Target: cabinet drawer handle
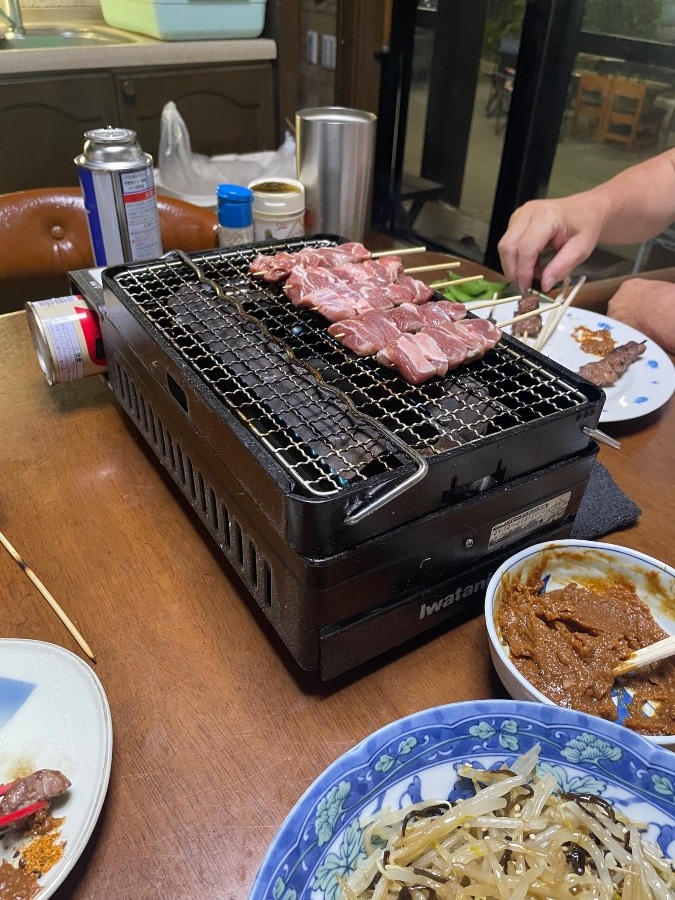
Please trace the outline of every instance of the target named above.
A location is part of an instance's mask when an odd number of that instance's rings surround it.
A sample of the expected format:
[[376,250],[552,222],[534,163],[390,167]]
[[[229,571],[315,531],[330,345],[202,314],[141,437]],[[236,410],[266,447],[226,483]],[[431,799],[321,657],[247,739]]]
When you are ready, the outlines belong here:
[[122,82],[122,93],[127,97],[135,97],[135,85],[133,81],[126,80]]

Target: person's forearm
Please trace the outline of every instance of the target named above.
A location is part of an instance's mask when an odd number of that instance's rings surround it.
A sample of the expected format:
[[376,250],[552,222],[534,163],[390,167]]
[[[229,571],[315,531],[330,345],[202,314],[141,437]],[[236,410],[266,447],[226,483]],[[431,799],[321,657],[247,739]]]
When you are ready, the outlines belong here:
[[623,171],[609,181],[575,197],[580,202],[586,203],[600,225],[599,241],[612,244],[628,244],[642,242],[661,232],[675,220],[675,150],[670,150]]
[[675,353],[675,284],[658,280],[651,281],[640,278],[629,278],[623,282],[610,300],[607,311],[608,315],[636,329],[653,340],[670,353]]

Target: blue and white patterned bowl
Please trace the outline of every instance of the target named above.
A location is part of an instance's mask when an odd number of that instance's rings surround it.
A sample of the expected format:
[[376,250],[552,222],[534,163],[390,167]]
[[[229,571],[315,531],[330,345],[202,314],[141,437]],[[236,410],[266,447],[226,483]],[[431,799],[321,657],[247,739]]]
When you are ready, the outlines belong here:
[[327,768],[306,791],[289,814],[265,856],[252,887],[248,900],[337,900],[340,893],[336,876],[349,874],[364,856],[360,819],[386,806],[397,808],[419,800],[458,799],[466,788],[455,772],[461,762],[487,768],[507,765],[535,744],[541,745],[539,770],[554,773],[562,790],[600,794],[632,817],[649,823],[649,836],[670,856],[675,849],[675,755],[618,725],[560,707],[506,700],[488,700],[453,704],[429,709],[397,721],[373,733]]
[[[526,582],[530,573],[538,571],[543,566],[542,577],[546,583],[546,590],[561,588],[573,581],[591,588],[611,576],[620,576],[633,584],[638,595],[648,606],[657,623],[669,634],[675,634],[675,570],[662,562],[632,549],[606,543],[571,539],[564,539],[531,546],[507,559],[494,574],[488,585],[485,602],[485,613],[490,651],[495,668],[510,697],[519,700],[530,700],[554,706],[552,700],[535,688],[518,670],[512,662],[508,648],[502,640],[497,624],[501,594],[504,584],[515,576]],[[628,715],[629,691],[618,683],[613,694],[618,710],[618,722],[624,721]],[[649,740],[666,747],[675,748],[675,736],[649,736]]]

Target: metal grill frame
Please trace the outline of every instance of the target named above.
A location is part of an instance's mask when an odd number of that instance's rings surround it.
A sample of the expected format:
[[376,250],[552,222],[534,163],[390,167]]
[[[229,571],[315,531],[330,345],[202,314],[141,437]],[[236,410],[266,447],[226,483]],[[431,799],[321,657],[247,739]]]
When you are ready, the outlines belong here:
[[[180,270],[181,264],[168,258],[148,263],[109,269],[103,275],[106,310],[103,325],[105,347],[119,339],[129,345],[163,390],[174,397],[191,426],[215,435],[219,428],[237,439],[223,442],[232,450],[237,440],[248,448],[255,461],[253,475],[250,458],[240,462],[220,456],[245,485],[260,482],[277,487],[274,502],[267,492],[253,489],[254,500],[263,507],[280,509],[273,523],[293,546],[310,555],[326,556],[446,504],[460,501],[468,492],[504,483],[585,449],[591,443],[581,428],[596,426],[602,406],[603,392],[506,335],[488,358],[421,386],[409,385],[371,360],[358,358],[325,334],[326,323],[312,312],[295,310],[276,287],[271,299],[277,317],[298,322],[312,341],[322,343],[329,362],[357,374],[346,387],[351,397],[365,394],[357,379],[366,378],[407,411],[419,412],[420,405],[457,397],[457,391],[471,399],[461,409],[479,413],[477,421],[461,423],[465,431],[491,424],[496,415],[509,415],[513,425],[495,434],[474,434],[459,444],[455,433],[439,452],[422,437],[420,450],[428,456],[429,474],[416,489],[395,504],[372,515],[358,526],[344,527],[345,518],[386,489],[393,479],[404,477],[411,467],[404,454],[384,444],[386,453],[379,455],[380,471],[335,485],[323,493],[312,489],[246,424],[236,403],[231,403],[200,374],[181,346],[139,306],[128,286],[140,278],[160,279],[168,267]],[[573,397],[565,409],[530,410],[514,396],[512,410],[496,409],[495,397],[477,393],[475,381],[485,390],[496,377],[496,365],[514,369],[547,391],[551,385],[565,385],[564,397]],[[333,236],[317,236],[298,242],[254,245],[232,251],[213,250],[191,256],[209,271],[223,265],[232,267],[232,259],[251,261],[258,252],[313,246],[333,246],[343,239]],[[256,308],[270,299],[255,297],[251,276],[236,274],[245,303]],[[303,371],[298,384],[305,396],[317,387]],[[353,422],[353,430],[366,431],[360,421],[344,412]],[[379,434],[370,432],[366,440],[384,445]],[[490,407],[490,416],[481,418],[481,405]],[[243,330],[237,319],[238,331],[251,335],[251,324]],[[385,408],[383,418],[392,417]],[[266,343],[261,334],[260,348]]]

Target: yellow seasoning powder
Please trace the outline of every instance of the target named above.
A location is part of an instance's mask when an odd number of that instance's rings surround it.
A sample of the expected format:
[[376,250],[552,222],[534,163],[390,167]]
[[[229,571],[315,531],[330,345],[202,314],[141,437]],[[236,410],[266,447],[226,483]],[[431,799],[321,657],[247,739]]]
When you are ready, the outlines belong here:
[[21,850],[21,855],[26,869],[35,873],[40,877],[52,868],[63,856],[66,843],[60,840],[61,835],[59,830],[53,830],[32,840],[26,847]]

